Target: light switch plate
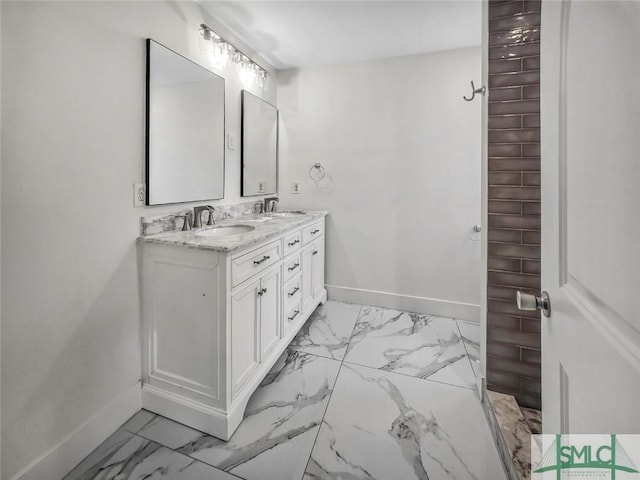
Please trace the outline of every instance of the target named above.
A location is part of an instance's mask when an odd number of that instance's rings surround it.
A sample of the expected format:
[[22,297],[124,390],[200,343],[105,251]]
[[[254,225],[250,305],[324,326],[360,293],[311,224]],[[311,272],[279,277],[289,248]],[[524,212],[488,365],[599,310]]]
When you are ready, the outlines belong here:
[[146,185],[143,183],[133,183],[133,206],[136,207],[140,206],[144,206],[146,201]]
[[301,192],[301,183],[297,181],[295,181],[291,183],[291,193],[294,194],[300,194]]

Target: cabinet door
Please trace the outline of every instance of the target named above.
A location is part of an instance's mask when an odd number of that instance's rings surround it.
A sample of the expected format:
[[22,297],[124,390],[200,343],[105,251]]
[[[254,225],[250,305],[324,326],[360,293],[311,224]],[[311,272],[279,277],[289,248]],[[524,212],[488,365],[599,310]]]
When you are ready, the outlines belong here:
[[305,246],[301,254],[301,282],[302,306],[305,316],[310,313],[313,306],[314,295],[313,282],[313,258],[314,244],[310,244]]
[[312,274],[311,272],[312,293],[314,301],[319,300],[322,294],[324,287],[324,237],[321,237],[312,243],[311,254],[311,266]]
[[258,341],[260,306],[260,280],[256,280],[232,295],[231,316],[231,367],[232,395],[236,392],[260,363]]
[[281,321],[281,267],[279,267],[261,277],[260,286],[260,345],[261,361],[268,355],[277,344],[282,336]]

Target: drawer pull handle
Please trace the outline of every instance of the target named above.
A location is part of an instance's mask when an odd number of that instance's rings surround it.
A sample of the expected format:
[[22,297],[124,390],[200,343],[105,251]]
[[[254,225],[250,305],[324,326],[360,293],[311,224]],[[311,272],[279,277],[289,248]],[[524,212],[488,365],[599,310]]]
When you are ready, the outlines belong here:
[[298,263],[293,264],[291,267],[288,267],[288,271],[292,271],[299,267],[300,264]]
[[301,240],[297,239],[291,242],[288,242],[288,246],[290,246],[290,247],[295,245],[301,242],[299,241]]
[[299,310],[295,310],[292,316],[288,317],[288,320],[291,321],[301,312]]
[[312,253],[312,255],[315,255],[319,253],[318,250],[314,250]]
[[289,298],[290,297],[294,295],[300,290],[299,287],[296,286],[292,291],[288,293]]
[[320,232],[320,230],[318,229],[316,229],[310,232],[312,233],[310,234],[314,235]]
[[258,296],[263,296],[267,291],[267,289],[265,288],[263,288],[257,292]]
[[270,256],[265,255],[261,260],[255,260],[253,261],[254,265],[258,265],[271,258],[270,257]]

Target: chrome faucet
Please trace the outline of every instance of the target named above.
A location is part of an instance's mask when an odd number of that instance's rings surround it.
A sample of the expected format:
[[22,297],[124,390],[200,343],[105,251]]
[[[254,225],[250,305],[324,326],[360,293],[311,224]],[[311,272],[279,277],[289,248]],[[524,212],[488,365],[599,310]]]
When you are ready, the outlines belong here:
[[255,214],[259,214],[264,212],[264,204],[261,202],[257,202],[253,204],[252,208],[252,212]]
[[207,206],[207,208],[209,212],[209,216],[208,220],[207,225],[212,226],[210,225],[215,225],[215,220],[213,216],[213,213],[215,209],[211,206]]
[[187,212],[186,214],[182,215],[176,215],[175,218],[184,218],[184,222],[182,227],[182,231],[189,231],[192,229],[191,220],[191,212]]
[[214,225],[215,223],[213,219],[212,212],[214,211],[214,207],[207,205],[203,206],[198,206],[194,207],[194,215],[193,228],[198,228],[202,227],[202,223],[201,216],[204,211],[209,211],[209,220],[208,225]]
[[267,212],[276,212],[277,210],[279,200],[278,197],[270,197],[264,199],[264,211]]

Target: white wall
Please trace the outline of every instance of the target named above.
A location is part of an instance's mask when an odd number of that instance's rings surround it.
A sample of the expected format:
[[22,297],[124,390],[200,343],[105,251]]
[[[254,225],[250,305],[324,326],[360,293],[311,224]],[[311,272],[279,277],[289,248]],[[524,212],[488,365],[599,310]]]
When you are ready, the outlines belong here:
[[[481,77],[481,50],[473,48],[383,60],[279,72],[280,146],[280,192],[283,206],[328,209],[326,278],[330,297],[354,301],[377,302],[382,305],[479,319],[480,287],[480,241],[470,241],[473,225],[481,222],[481,101],[465,102],[461,97],[470,93],[470,79],[479,84]],[[327,173],[325,180],[315,185],[309,178],[308,170],[316,162],[322,163]],[[290,195],[292,181],[302,181],[302,195]]]
[[[176,206],[133,208],[132,184],[144,179],[144,146],[145,38],[149,37],[198,62],[209,65],[199,47],[198,25],[204,21],[223,35],[227,33],[191,2],[2,2],[2,340],[2,478],[58,478],[139,406],[140,350],[139,299],[135,240],[139,232],[139,216],[175,210]],[[235,71],[216,71],[227,79],[227,130],[240,135],[240,84]],[[227,151],[226,198],[212,204],[240,201],[240,150]],[[275,81],[265,98],[268,102],[276,103]]]

